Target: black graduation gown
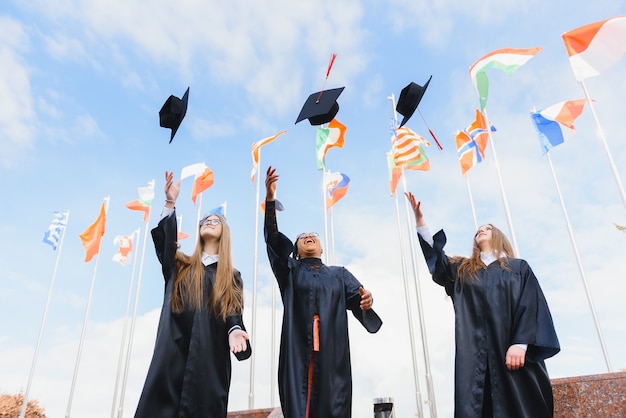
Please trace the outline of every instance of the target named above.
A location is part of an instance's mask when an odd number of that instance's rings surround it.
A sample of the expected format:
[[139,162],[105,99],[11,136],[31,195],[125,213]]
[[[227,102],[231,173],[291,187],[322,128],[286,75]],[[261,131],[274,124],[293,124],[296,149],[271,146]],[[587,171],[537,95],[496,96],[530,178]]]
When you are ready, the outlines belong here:
[[[488,372],[494,417],[510,418],[521,417],[543,418],[553,416],[553,402],[552,389],[544,360],[558,353],[560,349],[549,308],[535,275],[525,260],[512,258],[508,259],[510,271],[503,270],[497,260],[478,272],[478,280],[468,279],[461,283],[457,274],[458,264],[451,264],[443,250],[446,241],[445,232],[439,231],[434,237],[433,248],[420,237],[420,244],[434,281],[444,287],[446,292],[452,299],[455,312],[455,417],[482,417],[483,396]],[[510,372],[505,365],[506,352],[512,344],[528,344],[524,367]]]
[[[241,315],[231,316],[224,321],[215,317],[204,310],[199,312],[188,311],[178,314],[172,312],[170,300],[176,275],[175,257],[177,236],[176,217],[174,213],[160,221],[157,227],[152,230],[152,236],[165,280],[165,295],[159,322],[153,356],[135,415],[136,418],[165,418],[182,417],[215,418],[226,417],[231,371],[231,364],[228,340],[228,331],[233,325],[238,325],[245,330]],[[217,262],[205,267],[205,298],[209,297],[214,282]],[[236,272],[237,283],[242,286],[240,274]],[[248,358],[251,352],[249,348],[241,358]]]
[[318,261],[319,270],[315,271],[305,262],[295,260],[289,255],[293,250],[293,243],[277,230],[274,202],[266,202],[265,236],[270,263],[278,283],[284,308],[279,357],[278,382],[282,412],[286,418],[304,418],[306,409],[308,371],[311,358],[313,319],[316,305],[320,324],[319,334],[320,350],[315,354],[314,363],[313,386],[311,397],[310,416],[314,418],[347,418],[351,417],[352,397],[352,387],[347,310],[351,311],[369,332],[374,333],[381,327],[381,320],[373,310],[361,311],[360,306],[359,281],[345,268],[337,266],[327,266]]

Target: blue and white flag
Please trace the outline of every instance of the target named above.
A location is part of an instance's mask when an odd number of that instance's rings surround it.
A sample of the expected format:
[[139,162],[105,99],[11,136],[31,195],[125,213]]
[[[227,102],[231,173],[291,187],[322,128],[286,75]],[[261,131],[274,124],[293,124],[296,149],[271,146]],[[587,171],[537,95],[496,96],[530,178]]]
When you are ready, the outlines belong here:
[[44,234],[43,242],[52,246],[54,251],[56,250],[61,238],[62,233],[67,224],[67,213],[54,212],[53,219],[48,229]]

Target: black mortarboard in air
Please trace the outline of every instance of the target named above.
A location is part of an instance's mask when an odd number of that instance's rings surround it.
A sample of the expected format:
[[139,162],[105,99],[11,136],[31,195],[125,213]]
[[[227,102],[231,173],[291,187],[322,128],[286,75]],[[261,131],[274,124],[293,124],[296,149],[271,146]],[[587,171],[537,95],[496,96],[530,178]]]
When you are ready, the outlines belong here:
[[344,87],[327,90],[319,92],[310,95],[304,104],[296,121],[296,124],[304,119],[308,119],[311,125],[315,126],[324,124],[330,122],[338,112],[339,106],[337,99],[344,89]]
[[409,120],[418,106],[433,76],[430,77],[424,86],[412,82],[404,88],[401,91],[396,108],[397,112],[404,116],[400,126],[401,127]]
[[184,117],[185,117],[188,105],[189,86],[181,99],[171,94],[162,107],[159,112],[160,126],[162,127],[171,129],[171,137],[169,142],[171,143]]

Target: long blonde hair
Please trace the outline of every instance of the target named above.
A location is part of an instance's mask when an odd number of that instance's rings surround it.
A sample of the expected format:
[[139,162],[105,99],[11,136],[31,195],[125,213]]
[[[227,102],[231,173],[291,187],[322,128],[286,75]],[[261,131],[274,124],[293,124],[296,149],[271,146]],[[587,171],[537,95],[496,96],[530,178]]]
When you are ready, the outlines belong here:
[[232,315],[240,315],[243,311],[243,294],[242,285],[238,280],[239,275],[232,265],[231,244],[231,238],[230,229],[224,217],[218,214],[217,216],[221,222],[222,231],[218,246],[218,261],[215,279],[209,300],[204,301],[204,267],[202,260],[204,241],[200,234],[193,254],[189,256],[180,251],[176,252],[177,269],[178,269],[171,300],[172,312],[181,313],[186,309],[198,311],[207,309],[223,320]]
[[[477,279],[478,277],[477,272],[481,269],[486,267],[480,257],[481,251],[474,238],[473,243],[472,254],[470,258],[457,256],[455,257],[450,257],[450,262],[455,264],[459,263],[457,272],[461,283],[468,278]],[[505,270],[509,270],[507,257],[515,257],[513,248],[508,239],[503,232],[491,224],[487,224],[492,227],[492,233],[491,246],[496,256],[500,267]]]

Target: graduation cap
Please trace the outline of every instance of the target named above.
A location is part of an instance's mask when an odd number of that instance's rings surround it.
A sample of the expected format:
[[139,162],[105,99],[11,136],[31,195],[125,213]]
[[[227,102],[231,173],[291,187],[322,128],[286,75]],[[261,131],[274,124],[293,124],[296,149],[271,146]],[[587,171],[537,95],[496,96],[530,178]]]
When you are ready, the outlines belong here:
[[404,116],[400,126],[401,127],[410,119],[422,98],[433,76],[430,77],[424,86],[412,82],[402,89],[396,107],[397,112]]
[[297,123],[305,119],[308,119],[311,125],[315,126],[324,124],[330,122],[338,112],[339,106],[337,99],[344,89],[344,87],[327,90],[311,94],[305,102],[295,123]]
[[171,129],[171,137],[169,143],[171,143],[184,117],[185,117],[188,105],[189,86],[181,99],[171,94],[162,107],[159,112],[160,126],[162,127]]

